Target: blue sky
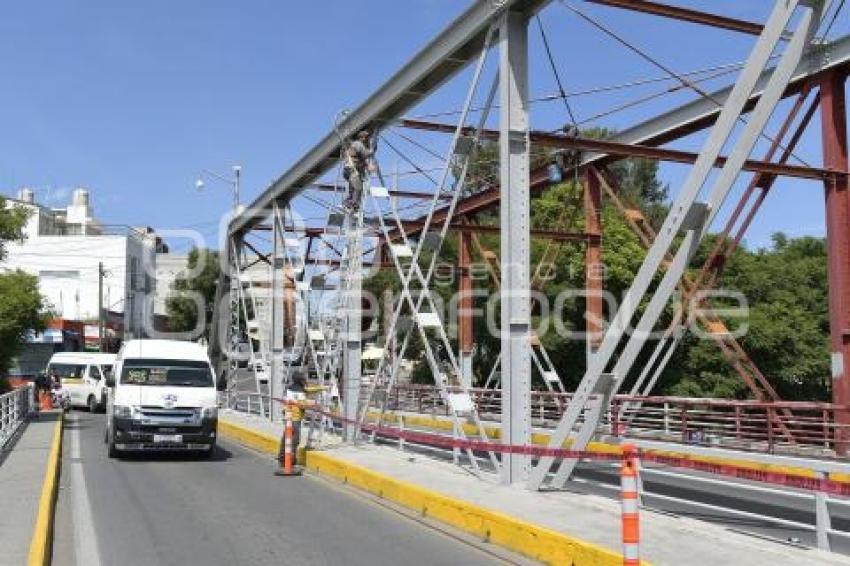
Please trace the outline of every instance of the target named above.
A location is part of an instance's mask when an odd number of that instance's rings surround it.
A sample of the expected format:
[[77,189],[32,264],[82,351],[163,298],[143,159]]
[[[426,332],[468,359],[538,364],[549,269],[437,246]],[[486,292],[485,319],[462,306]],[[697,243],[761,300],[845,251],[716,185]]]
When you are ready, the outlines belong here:
[[[459,0],[315,0],[307,2],[197,0],[132,2],[97,0],[77,3],[52,1],[6,3],[0,16],[0,72],[5,79],[0,95],[0,189],[11,196],[19,186],[34,186],[39,200],[62,205],[72,186],[90,187],[98,218],[107,223],[198,229],[213,245],[220,215],[231,203],[226,187],[209,181],[207,193],[199,194],[193,185],[201,167],[227,174],[232,163],[243,165],[243,200],[252,199],[328,131],[338,110],[358,104],[470,3]],[[604,22],[679,72],[743,60],[753,38],[572,1],[576,6]],[[583,23],[561,6],[551,5],[541,15],[568,91],[659,76],[659,71]],[[748,236],[751,245],[764,245],[772,231],[823,234],[822,188],[812,183],[781,181]],[[662,83],[613,95],[574,97],[573,106],[581,120],[670,83]],[[768,0],[679,2],[738,17],[763,21],[773,2]],[[551,71],[543,57],[536,25],[531,31],[531,90],[533,95],[556,92]],[[690,96],[680,92],[635,109],[609,116],[597,124],[619,129]],[[412,113],[458,108],[463,95],[464,74]],[[567,121],[561,103],[535,104],[532,117],[534,127],[547,128]],[[819,165],[819,132],[813,127],[798,153],[806,160]],[[673,165],[662,170],[674,191],[685,169]],[[848,17],[844,13],[830,36],[848,33]],[[699,136],[677,146],[697,148]],[[705,84],[718,87],[734,75]]]

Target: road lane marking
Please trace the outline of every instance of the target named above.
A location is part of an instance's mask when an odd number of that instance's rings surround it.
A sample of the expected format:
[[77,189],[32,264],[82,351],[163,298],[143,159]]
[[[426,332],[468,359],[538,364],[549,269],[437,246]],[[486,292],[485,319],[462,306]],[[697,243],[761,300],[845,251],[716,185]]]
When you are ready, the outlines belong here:
[[[69,462],[70,474],[75,560],[77,566],[101,566],[95,526],[91,510],[90,502],[81,455],[80,429],[75,425],[71,430],[70,447],[71,461]],[[78,415],[74,414],[70,420],[75,424],[79,423]]]

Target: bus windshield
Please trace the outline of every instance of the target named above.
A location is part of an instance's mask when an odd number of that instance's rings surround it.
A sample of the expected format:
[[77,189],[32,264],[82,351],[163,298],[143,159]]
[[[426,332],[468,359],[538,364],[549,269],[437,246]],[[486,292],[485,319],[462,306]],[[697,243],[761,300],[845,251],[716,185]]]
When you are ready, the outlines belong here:
[[156,359],[126,359],[123,363],[121,373],[121,383],[138,385],[167,386],[184,386],[207,387],[213,385],[212,373],[209,364],[203,361]]

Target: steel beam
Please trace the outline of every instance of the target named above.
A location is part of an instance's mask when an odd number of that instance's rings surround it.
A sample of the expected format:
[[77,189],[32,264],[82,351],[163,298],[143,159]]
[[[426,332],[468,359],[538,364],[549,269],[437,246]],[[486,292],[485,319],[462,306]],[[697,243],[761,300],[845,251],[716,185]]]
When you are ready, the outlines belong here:
[[[270,397],[284,397],[285,387],[284,379],[285,375],[283,355],[285,343],[285,303],[284,298],[285,270],[285,231],[282,211],[275,201],[273,205],[272,228],[272,241],[273,247],[271,256],[272,272],[270,337],[271,347],[271,376],[269,381]],[[274,420],[274,402],[270,403],[271,419]]]
[[[598,240],[600,236],[597,234],[592,234],[585,232],[569,232],[557,230],[538,229],[534,229],[529,232],[531,236],[557,241],[568,242],[582,242]],[[450,223],[449,229],[456,232],[470,234],[498,234],[502,232],[502,228],[497,226],[474,224]],[[411,221],[403,221],[402,223],[409,236],[410,234],[420,232],[424,225],[424,222],[417,220]]]
[[362,311],[362,247],[361,220],[357,220],[357,216],[362,215],[362,210],[358,213],[349,215],[350,221],[346,251],[345,270],[346,285],[344,287],[346,309],[343,368],[343,416],[348,419],[344,427],[344,437],[347,442],[355,441],[356,427],[353,423],[357,420],[362,367],[361,355],[362,349],[361,339]]
[[[611,140],[628,144],[661,145],[706,128],[714,124],[722,106],[726,101],[734,88],[734,84],[710,93],[708,97],[698,97],[693,101],[651,118],[632,127],[620,131]],[[810,79],[830,70],[850,69],[850,34],[833,42],[808,51],[798,65],[782,96],[786,97],[797,94]],[[760,76],[753,91],[744,107],[745,112],[751,110],[762,94],[769,79],[774,72],[774,68],[767,68]],[[597,160],[603,156],[587,156],[586,160]]]
[[[500,184],[503,188],[500,210],[501,225],[511,229],[501,230],[501,258],[502,272],[501,297],[502,397],[501,440],[510,445],[531,445],[530,401],[531,379],[530,334],[530,192],[529,188],[530,152],[528,111],[528,19],[523,13],[507,12],[500,28],[499,41],[499,97],[500,107],[499,128]],[[525,482],[530,470],[530,458],[526,455],[505,453],[502,460],[501,481],[506,484]]]
[[604,328],[602,323],[603,317],[603,270],[601,243],[602,228],[601,223],[601,188],[599,179],[590,169],[586,169],[584,179],[584,204],[585,230],[596,237],[588,242],[585,250],[585,285],[586,293],[585,320],[587,337],[586,342],[588,361],[593,352],[598,348]]
[[472,387],[473,366],[472,365],[474,340],[473,331],[473,281],[471,271],[472,258],[471,253],[471,246],[472,234],[468,232],[459,232],[458,237],[459,242],[458,251],[458,289],[459,293],[458,308],[458,337],[459,363],[461,372],[461,381],[466,388]]
[[[434,198],[433,193],[419,191],[392,189],[388,189],[388,195],[402,199],[425,200],[430,200]],[[343,193],[347,191],[347,187],[326,183],[316,183],[308,187],[309,189],[321,192],[338,192]],[[448,200],[449,197],[437,197],[441,200]]]
[[[388,123],[407,111],[468,65],[482,49],[489,26],[499,14],[507,10],[515,10],[530,14],[547,4],[550,0],[477,0],[461,15],[450,24],[345,119],[339,126],[343,132],[353,132],[367,125]],[[272,183],[246,210],[232,221],[229,227],[230,232],[244,232],[259,222],[256,218],[259,211],[270,210],[274,200],[280,198],[288,200],[313,183],[339,160],[340,152],[340,137],[337,131],[330,131],[289,170]]]
[[291,348],[296,345],[297,329],[295,272],[291,262],[285,266],[283,283],[284,305],[284,347]]
[[[836,452],[840,455],[847,454],[850,437],[850,412],[846,409],[850,403],[850,377],[846,374],[850,364],[850,187],[848,177],[835,177],[825,184],[830,324],[830,336],[832,363],[832,402],[845,408],[835,412],[836,425]],[[845,90],[846,74],[834,72],[824,77],[820,83],[822,146],[824,166],[848,172],[848,147]]]
[[[711,126],[715,122],[721,105],[728,98],[732,85],[713,92],[707,97],[700,97],[690,102],[619,132],[607,141],[625,144],[640,144],[646,146],[658,146],[683,137]],[[850,69],[850,36],[845,36],[806,55],[799,65],[783,96],[791,96],[800,92],[806,82],[832,70],[845,72]],[[499,202],[499,187],[494,185],[458,202],[456,214],[468,216],[493,207]],[[545,167],[532,172],[531,189],[535,192],[545,189],[550,184]],[[759,78],[755,92],[751,94],[745,108],[750,110],[760,97],[765,83],[773,69],[768,69]],[[602,152],[584,156],[583,165],[601,165],[608,156]],[[434,218],[438,223],[444,216],[444,209],[434,212]]]
[[[601,154],[620,158],[631,157],[689,164],[697,162],[698,154],[693,152],[636,144],[629,144],[608,140],[533,131],[529,135],[532,144],[551,148],[576,150]],[[822,180],[834,172],[828,169],[782,164],[750,159],[745,161],[743,169],[753,172],[817,180]],[[402,127],[447,133],[454,130],[452,125],[405,119],[399,122]],[[483,139],[498,140],[499,132],[491,129],[480,132]],[[712,164],[716,167],[723,167],[727,161],[726,156],[718,156]]]
[[[598,352],[593,359],[550,440],[549,447],[560,447],[573,430],[583,412],[587,416],[588,402],[603,374],[619,352],[613,369],[614,387],[619,387],[665,306],[712,220],[722,206],[734,182],[793,74],[816,28],[823,5],[804,9],[800,16],[796,31],[765,86],[764,92],[742,132],[737,136],[728,160],[715,179],[707,183],[711,167],[732,133],[759,78],[799,2],[795,0],[777,0],[763,32],[759,37],[740,76],[721,111],[702,148],[697,161],[687,177],[633,282],[608,329]],[[579,431],[574,437],[573,449],[582,450],[594,434],[597,423],[588,418],[581,425]],[[531,475],[529,486],[536,489],[544,481],[553,463],[553,457],[542,457]],[[679,248],[654,292],[648,298],[649,287],[675,243]],[[553,482],[557,486],[564,485],[577,461],[569,459],[558,465]],[[647,298],[649,301],[634,331],[629,331],[623,348],[621,342],[629,329],[638,307]],[[709,185],[707,202],[703,205],[698,201],[705,185]],[[676,239],[682,230],[685,236],[676,244]],[[698,221],[686,224],[691,217],[699,217]]]
[[586,0],[587,2],[644,13],[657,16],[689,22],[754,35],[759,35],[763,29],[762,25],[757,23],[662,3],[643,0]]

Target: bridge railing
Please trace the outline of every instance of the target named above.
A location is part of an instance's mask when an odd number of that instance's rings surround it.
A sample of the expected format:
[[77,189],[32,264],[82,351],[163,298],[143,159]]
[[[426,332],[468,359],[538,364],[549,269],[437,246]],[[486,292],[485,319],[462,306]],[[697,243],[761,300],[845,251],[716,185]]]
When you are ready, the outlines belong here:
[[[619,436],[642,433],[644,437],[634,441],[646,464],[636,467],[641,477],[652,481],[638,482],[640,498],[686,505],[746,520],[756,520],[801,532],[814,532],[818,548],[830,550],[832,539],[850,539],[850,535],[837,508],[850,506],[850,488],[831,474],[848,475],[847,464],[827,459],[807,459],[761,454],[752,461],[812,470],[814,477],[800,477],[725,464],[720,466],[666,451],[670,443],[646,439],[645,430],[655,430],[693,444],[705,443],[710,430],[724,438],[748,438],[762,441],[767,433],[782,437],[783,427],[792,429],[807,439],[805,431],[820,428],[824,409],[830,418],[835,407],[823,404],[801,403],[766,404],[756,402],[682,398],[641,398],[622,396],[613,401],[605,425]],[[364,424],[363,440],[398,446],[401,451],[426,453],[459,463],[460,448],[469,444],[485,467],[484,451],[493,448],[503,451],[507,448],[496,441],[462,438],[446,429],[424,432],[404,422],[406,413],[445,414],[445,404],[435,387],[406,385],[395,388],[389,395],[379,389],[375,399],[387,402],[386,409],[397,412],[398,421],[377,422],[371,419]],[[769,512],[763,515],[729,501],[716,504],[673,495],[663,490],[656,491],[651,488],[665,477],[673,477],[713,489],[742,490],[752,495],[778,496],[798,500],[805,516],[790,518]],[[238,391],[220,393],[219,406],[267,418],[273,399],[267,394]],[[532,395],[537,422],[544,422],[557,415],[561,405],[569,396],[535,391]],[[500,395],[497,390],[474,389],[472,395],[485,414],[497,414]],[[730,451],[712,446],[694,446],[688,454],[710,458],[727,458]],[[328,430],[340,433],[342,417],[338,412],[320,410],[312,412],[333,421]],[[792,408],[796,417],[771,420],[770,413]],[[577,458],[615,460],[612,454],[586,452]],[[747,430],[771,426],[775,432]],[[319,435],[326,430],[326,423],[319,423]],[[701,431],[704,435],[695,439],[691,431]],[[814,435],[812,439],[822,440],[824,435]],[[311,438],[315,431],[309,430],[306,438]]]
[[[602,432],[615,437],[648,438],[682,443],[774,452],[805,452],[828,456],[833,449],[837,430],[847,426],[836,423],[835,413],[843,407],[834,404],[811,402],[772,402],[672,397],[635,397],[620,395],[614,398],[601,424]],[[438,388],[426,385],[398,385],[388,393],[380,392],[375,399],[387,399],[387,409],[435,415],[449,415],[449,409]],[[534,391],[531,395],[532,417],[535,427],[552,428],[559,420],[571,397],[569,393]],[[501,414],[501,392],[496,389],[469,389],[469,393],[483,419],[498,420]]]
[[[772,402],[672,397],[635,397],[620,395],[614,398],[601,424],[601,433],[617,438],[641,438],[693,445],[714,446],[763,452],[831,456],[834,448],[836,431],[845,426],[836,422],[835,414],[841,407],[833,404],[812,402]],[[378,409],[386,399],[386,409],[448,417],[450,410],[439,389],[435,386],[406,384],[396,386],[389,392],[378,386],[372,407]],[[535,390],[531,395],[533,425],[543,429],[555,427],[570,399],[571,394]],[[268,418],[280,416],[269,394],[234,391],[221,393],[220,406]],[[473,388],[468,391],[483,420],[499,421],[501,414],[501,391],[494,389]]]
[[7,443],[15,434],[18,429],[30,413],[36,408],[35,389],[32,384],[26,384],[10,392],[0,395],[0,452],[4,449]]
[[219,393],[218,402],[220,408],[226,408],[270,419],[274,416],[272,399],[270,395],[261,393],[242,391],[224,391]]

